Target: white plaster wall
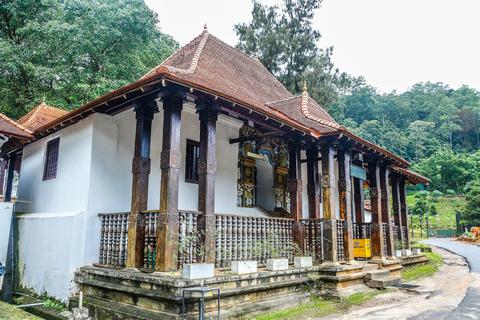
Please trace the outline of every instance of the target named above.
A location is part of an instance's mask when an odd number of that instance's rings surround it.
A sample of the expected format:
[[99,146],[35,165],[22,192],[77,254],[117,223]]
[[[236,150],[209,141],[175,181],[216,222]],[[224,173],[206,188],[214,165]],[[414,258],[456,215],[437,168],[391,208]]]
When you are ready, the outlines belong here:
[[[13,204],[9,202],[0,202],[0,263],[4,266],[6,266],[7,253],[8,247],[11,222],[12,214]],[[2,287],[3,279],[4,277],[0,275],[0,290]]]
[[[52,135],[31,143],[24,147],[18,193],[19,198],[15,206],[18,219],[18,245],[20,280],[21,285],[34,291],[39,294],[45,293],[65,301],[69,296],[72,285],[73,273],[76,269],[84,264],[85,248],[87,241],[86,217],[88,212],[90,179],[90,169],[92,150],[94,115],[77,123],[61,130]],[[43,170],[47,141],[60,136],[57,175],[55,179],[43,181]]]
[[86,212],[76,212],[37,213],[21,214],[17,215],[19,232],[18,250],[19,254],[18,265],[21,286],[31,289],[39,294],[45,293],[63,301],[67,300],[74,285],[73,276],[74,271],[83,264],[83,258],[85,243],[85,230]]
[[[44,138],[25,146],[23,152],[21,173],[19,182],[18,195],[19,200],[15,208],[17,212],[54,212],[77,211],[85,211],[87,207],[89,184],[91,150],[92,140],[92,118],[86,119]],[[55,179],[43,181],[43,170],[47,141],[60,136],[57,175]]]

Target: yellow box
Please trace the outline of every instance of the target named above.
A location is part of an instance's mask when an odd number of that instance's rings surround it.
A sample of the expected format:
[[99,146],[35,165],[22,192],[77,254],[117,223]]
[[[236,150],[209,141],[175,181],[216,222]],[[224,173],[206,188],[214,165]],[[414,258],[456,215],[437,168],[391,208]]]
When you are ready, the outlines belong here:
[[371,240],[369,239],[353,239],[354,253],[354,257],[357,258],[370,258],[371,256]]

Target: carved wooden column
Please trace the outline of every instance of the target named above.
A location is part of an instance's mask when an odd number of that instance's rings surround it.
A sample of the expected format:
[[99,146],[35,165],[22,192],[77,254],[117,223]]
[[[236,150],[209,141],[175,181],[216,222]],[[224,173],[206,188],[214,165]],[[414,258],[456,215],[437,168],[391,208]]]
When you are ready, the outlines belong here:
[[304,243],[305,235],[304,224],[300,221],[303,217],[302,210],[302,195],[303,183],[301,179],[301,161],[300,157],[301,153],[301,146],[299,142],[295,141],[290,141],[288,145],[289,153],[288,187],[288,189],[290,196],[290,213],[295,220],[294,227],[294,240],[301,250],[301,251],[305,251]]
[[403,226],[401,217],[400,196],[400,192],[399,179],[398,175],[393,174],[391,178],[392,190],[392,205],[395,225],[398,227],[399,236],[399,240],[400,240],[402,245],[402,249],[404,249],[405,239],[404,240]]
[[378,161],[373,161],[368,163],[368,179],[370,188],[371,210],[371,215],[372,219],[371,226],[371,241],[372,257],[375,258],[380,259],[385,257],[382,227],[382,216],[380,191],[380,165]]
[[132,163],[132,184],[131,209],[129,217],[126,267],[133,268],[143,267],[143,263],[145,227],[141,212],[147,209],[148,197],[148,186],[151,162],[150,155],[151,126],[155,111],[158,112],[156,101],[152,99],[147,101],[136,102],[134,106],[134,110],[136,114],[136,131],[135,138],[134,155]]
[[181,164],[180,138],[181,128],[181,113],[185,96],[183,91],[171,89],[162,98],[164,113],[161,162],[160,214],[158,220],[156,266],[156,271],[171,271],[177,269],[178,257],[178,226],[179,222],[178,213],[178,198],[179,172]]
[[321,188],[320,181],[320,177],[318,163],[318,148],[317,144],[312,142],[308,145],[306,150],[307,164],[307,189],[308,197],[309,219],[320,219]]
[[387,252],[388,256],[395,256],[395,251],[394,240],[392,227],[393,223],[391,215],[390,204],[390,195],[389,180],[390,170],[385,164],[380,166],[380,171],[381,203],[382,221],[387,224],[386,226],[387,230],[386,234],[387,238],[386,244],[387,248]]
[[345,260],[348,261],[354,260],[353,249],[352,211],[352,202],[351,169],[351,151],[349,146],[340,146],[337,151],[337,157],[339,172],[338,188],[339,192],[339,207],[340,219],[344,219],[344,226],[343,239],[345,256]]
[[324,243],[324,261],[335,263],[338,262],[337,249],[337,232],[334,208],[333,180],[335,175],[334,168],[334,151],[333,146],[330,142],[326,142],[321,145],[322,171],[322,194],[324,235],[323,239]]
[[406,249],[410,249],[410,238],[408,220],[408,210],[406,201],[406,197],[405,178],[401,177],[399,179],[399,191],[400,213],[402,225],[406,227],[406,231],[404,235],[405,239],[404,240],[406,244]]
[[215,209],[215,195],[216,149],[216,123],[218,116],[219,107],[213,99],[202,97],[197,100],[196,106],[200,121],[200,137],[199,154],[198,173],[199,177],[198,190],[198,209],[201,213],[198,218],[198,227],[205,250],[205,262],[210,263],[215,263],[216,246]]
[[361,178],[353,178],[353,191],[354,203],[355,219],[355,223],[364,223],[364,199],[363,180],[359,179]]
[[13,187],[13,180],[15,168],[16,160],[17,162],[17,155],[13,153],[8,156],[8,162],[7,179],[5,191],[4,196],[4,202],[11,202],[11,199]]

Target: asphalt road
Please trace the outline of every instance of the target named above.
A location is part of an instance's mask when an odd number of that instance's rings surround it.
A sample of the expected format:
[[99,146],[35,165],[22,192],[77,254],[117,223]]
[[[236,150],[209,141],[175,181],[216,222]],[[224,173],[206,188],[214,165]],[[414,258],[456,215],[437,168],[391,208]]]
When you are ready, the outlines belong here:
[[423,241],[424,243],[444,248],[464,257],[467,261],[470,267],[471,272],[475,275],[476,279],[469,288],[465,297],[455,310],[454,310],[445,318],[454,320],[461,319],[480,319],[480,246],[477,246],[448,239],[430,239]]

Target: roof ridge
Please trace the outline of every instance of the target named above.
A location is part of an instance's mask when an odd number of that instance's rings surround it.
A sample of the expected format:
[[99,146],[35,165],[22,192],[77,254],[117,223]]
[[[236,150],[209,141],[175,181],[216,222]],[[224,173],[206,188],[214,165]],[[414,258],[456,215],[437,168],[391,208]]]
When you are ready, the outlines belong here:
[[[159,68],[163,67],[167,68],[170,72],[174,72],[186,74],[190,74],[195,71],[198,64],[198,61],[202,52],[209,34],[205,28],[204,31],[189,42],[175,51],[169,56],[160,63],[151,69],[139,79],[145,79],[154,75]],[[200,37],[202,37],[195,51],[194,56],[191,61],[189,69],[183,69],[172,66],[164,63],[171,60],[180,53],[183,49],[196,42]],[[193,72],[188,71],[192,69],[193,64]],[[198,48],[201,47],[201,50]],[[194,63],[194,59],[196,60]]]
[[[162,65],[165,67],[170,71],[185,74],[191,74],[195,73],[199,60],[209,36],[208,32],[205,28],[203,32],[202,32],[200,41],[194,53],[192,60],[188,69],[184,69],[171,66],[167,65]],[[198,37],[194,38],[197,39]]]
[[30,130],[12,119],[2,113],[0,113],[0,117],[11,124],[20,129],[28,133],[29,134],[33,134],[33,131]]
[[43,101],[42,103],[35,107],[29,112],[21,118],[20,117],[19,121],[23,121],[24,118],[28,118],[27,119],[25,122],[21,123],[26,126],[29,126],[33,120],[35,115],[38,113],[42,106]]
[[342,125],[334,123],[330,121],[325,120],[315,116],[310,113],[308,105],[309,97],[310,99],[308,92],[305,87],[305,89],[302,93],[302,95],[301,110],[304,115],[306,118],[317,122],[323,125],[330,127],[334,129],[345,129]]
[[288,101],[294,99],[299,98],[302,96],[300,95],[292,95],[292,96],[287,98],[271,101],[265,103],[265,105],[269,105],[278,103]]

